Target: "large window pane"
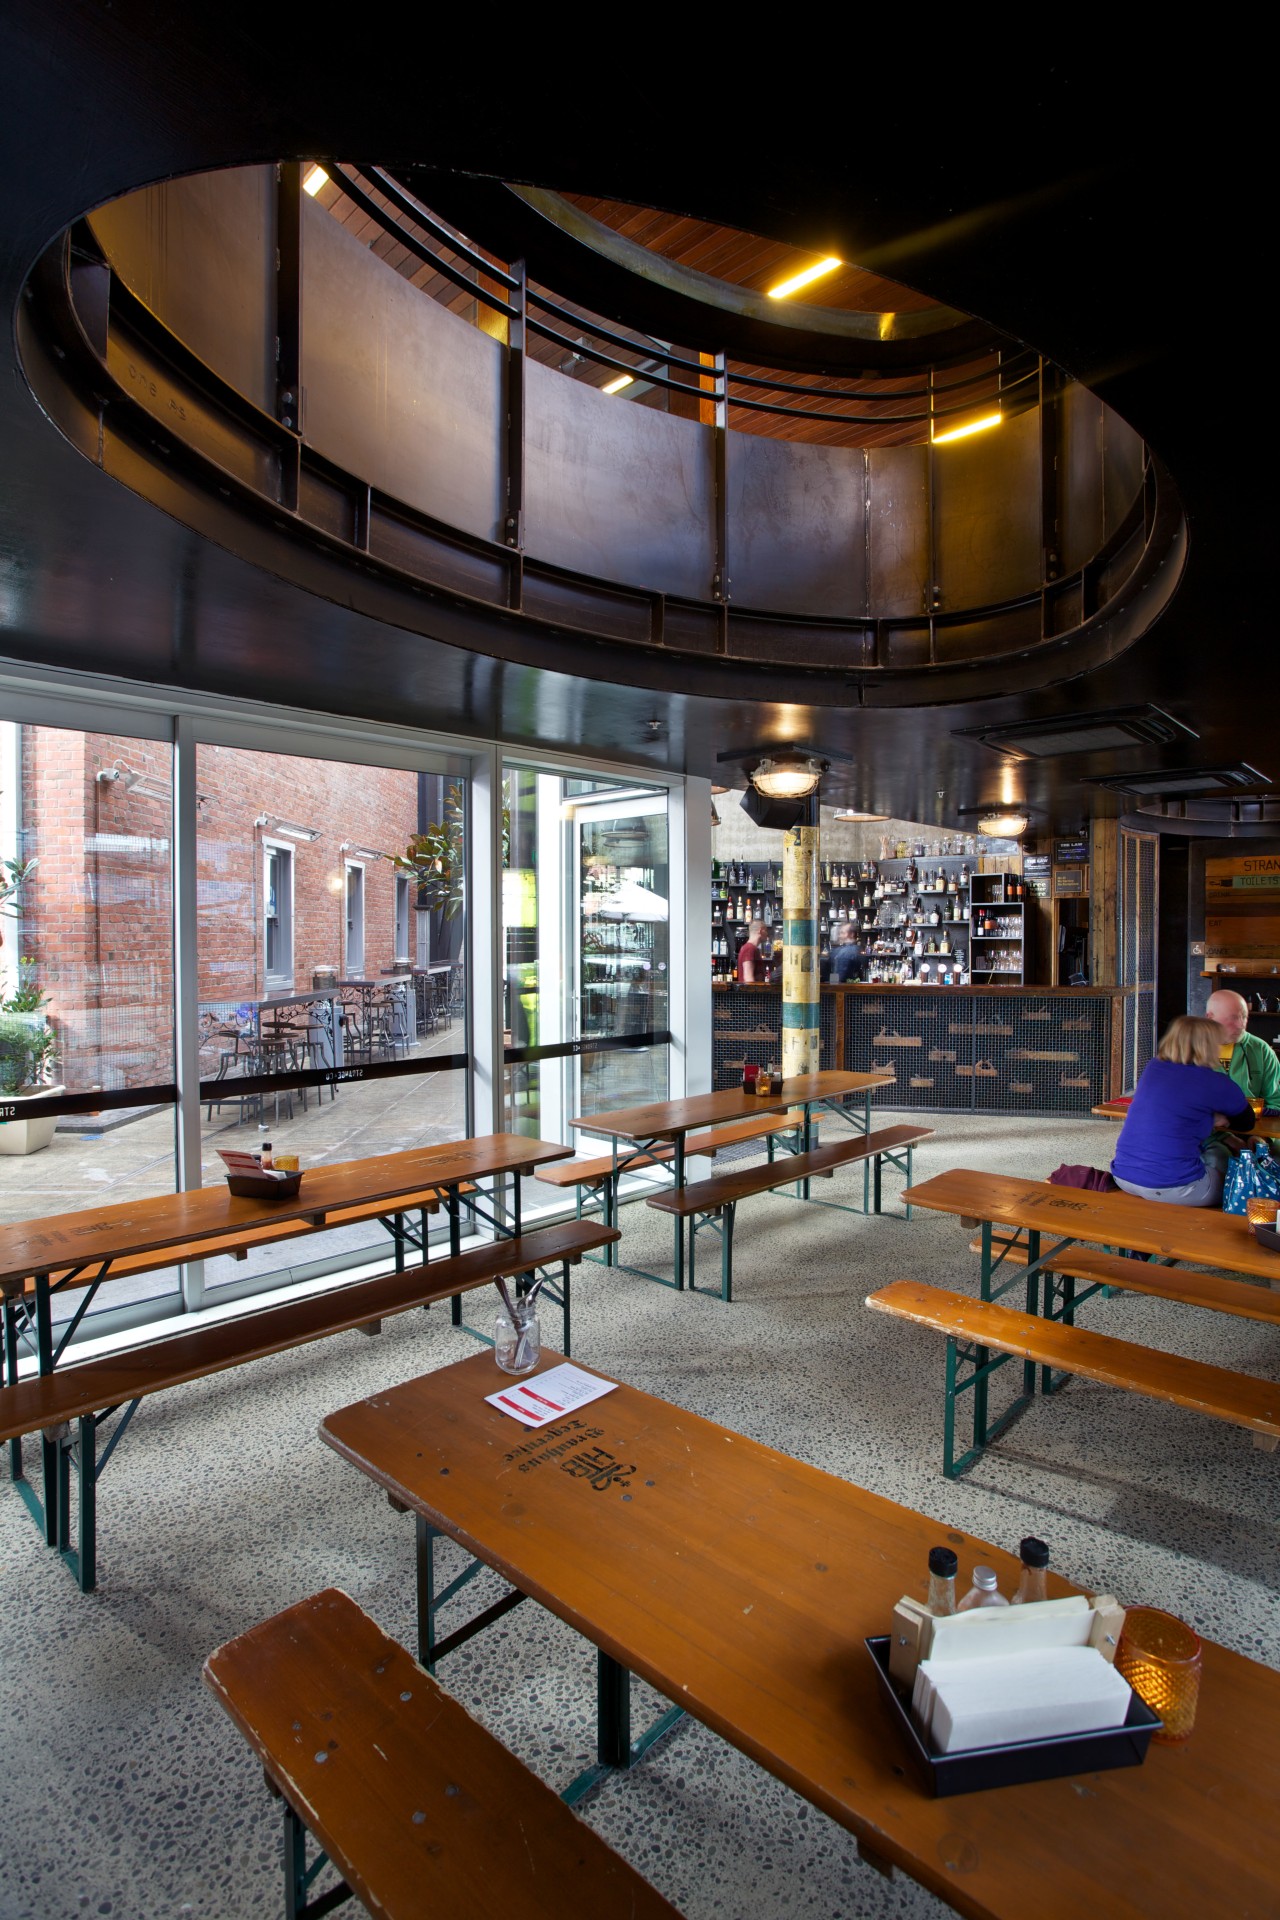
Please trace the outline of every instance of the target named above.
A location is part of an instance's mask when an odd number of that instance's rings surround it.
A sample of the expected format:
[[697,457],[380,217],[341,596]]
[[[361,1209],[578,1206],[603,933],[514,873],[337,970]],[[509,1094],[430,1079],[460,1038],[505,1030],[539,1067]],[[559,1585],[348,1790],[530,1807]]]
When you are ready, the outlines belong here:
[[[8,1103],[24,1084],[45,1081],[72,1094],[139,1092],[137,1104],[0,1124],[0,1222],[39,1217],[172,1192],[175,1181],[171,832],[171,752],[167,742],[0,721],[0,847],[8,893],[0,915],[0,1094]],[[128,1282],[130,1300],[176,1294],[176,1274],[170,1269]],[[67,1294],[56,1310],[64,1315],[77,1301]]]
[[[218,1148],[255,1148],[268,1138],[276,1151],[296,1151],[304,1168],[453,1140],[467,1132],[465,1071],[441,1071],[443,1059],[466,1050],[462,913],[430,908],[442,890],[426,891],[393,863],[452,803],[459,814],[466,795],[414,771],[203,744],[198,748],[197,947],[201,1033],[203,1176],[207,1184],[223,1178]],[[388,1245],[375,1223],[299,1240],[241,1262],[206,1262],[206,1287],[289,1271]],[[323,1085],[301,1085],[302,1076],[331,1068],[364,1069],[369,1077]],[[453,902],[460,906],[463,890],[459,874]]]

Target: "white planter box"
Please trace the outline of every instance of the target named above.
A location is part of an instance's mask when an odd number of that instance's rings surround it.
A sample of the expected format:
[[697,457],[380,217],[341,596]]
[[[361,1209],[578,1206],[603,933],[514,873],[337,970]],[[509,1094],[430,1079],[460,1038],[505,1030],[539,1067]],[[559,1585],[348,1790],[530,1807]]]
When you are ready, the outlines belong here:
[[[57,1115],[41,1115],[31,1117],[0,1120],[0,1155],[21,1156],[30,1154],[48,1147],[52,1141],[57,1122]],[[27,1101],[64,1092],[64,1087],[60,1085],[41,1088],[38,1095],[13,1095],[0,1097],[0,1112],[12,1107],[21,1108]]]

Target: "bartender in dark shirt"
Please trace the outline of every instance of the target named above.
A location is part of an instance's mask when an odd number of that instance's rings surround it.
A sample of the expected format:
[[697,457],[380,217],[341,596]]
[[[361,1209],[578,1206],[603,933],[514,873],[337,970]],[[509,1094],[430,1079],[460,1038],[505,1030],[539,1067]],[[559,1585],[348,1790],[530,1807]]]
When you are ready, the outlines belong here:
[[851,981],[860,981],[863,977],[865,966],[865,953],[857,937],[857,931],[852,923],[844,922],[836,929],[836,942],[832,953],[831,976],[833,982],[841,984]]

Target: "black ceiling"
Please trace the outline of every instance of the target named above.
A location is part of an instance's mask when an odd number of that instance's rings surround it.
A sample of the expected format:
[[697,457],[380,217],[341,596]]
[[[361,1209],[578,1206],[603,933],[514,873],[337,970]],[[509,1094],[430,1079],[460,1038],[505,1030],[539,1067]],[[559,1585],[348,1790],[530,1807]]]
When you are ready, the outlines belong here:
[[[1144,435],[1173,473],[1189,514],[1190,556],[1183,587],[1165,619],[1115,663],[1041,694],[899,714],[755,709],[743,702],[669,696],[489,658],[428,641],[344,608],[338,579],[318,598],[272,577],[230,517],[223,546],[202,539],[94,470],[66,445],[30,399],[7,325],[0,351],[0,654],[561,748],[598,750],[709,774],[726,743],[784,733],[840,750],[831,799],[954,824],[956,808],[998,797],[999,758],[955,729],[1155,702],[1200,735],[1169,750],[1169,765],[1248,763],[1279,779],[1267,602],[1275,502],[1259,323],[1270,219],[1253,197],[1261,176],[1247,142],[1257,109],[1225,57],[1200,47],[1163,69],[1136,57],[1122,66],[1097,49],[1038,65],[1032,49],[927,46],[921,74],[907,74],[901,45],[868,37],[796,50],[793,85],[762,88],[668,39],[658,63],[623,57],[612,25],[591,67],[535,59],[494,20],[474,34],[414,38],[392,9],[361,22],[364,40],[320,32],[295,13],[7,1],[0,22],[0,312],[12,316],[30,266],[51,238],[85,209],[150,180],[227,164],[331,154],[394,167],[462,170],[671,208],[858,260],[1028,342],[1100,394]],[[1161,762],[1159,748],[1137,746],[1131,756],[1025,760],[1017,778],[1042,827],[1123,805],[1096,777]],[[665,726],[654,745],[646,723],[656,710]]]

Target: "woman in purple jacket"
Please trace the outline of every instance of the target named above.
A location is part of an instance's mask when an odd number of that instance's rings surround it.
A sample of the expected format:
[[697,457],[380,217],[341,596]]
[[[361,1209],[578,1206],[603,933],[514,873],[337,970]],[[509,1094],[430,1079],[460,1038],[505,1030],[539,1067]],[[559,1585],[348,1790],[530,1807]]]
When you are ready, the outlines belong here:
[[1220,1055],[1225,1035],[1213,1020],[1183,1015],[1171,1023],[1139,1081],[1116,1145],[1111,1172],[1121,1190],[1146,1198],[1194,1206],[1216,1206],[1221,1200],[1225,1168],[1213,1162],[1222,1151],[1219,1143],[1209,1147],[1208,1136],[1223,1130],[1244,1134],[1253,1128],[1254,1114],[1237,1085],[1221,1070]]

